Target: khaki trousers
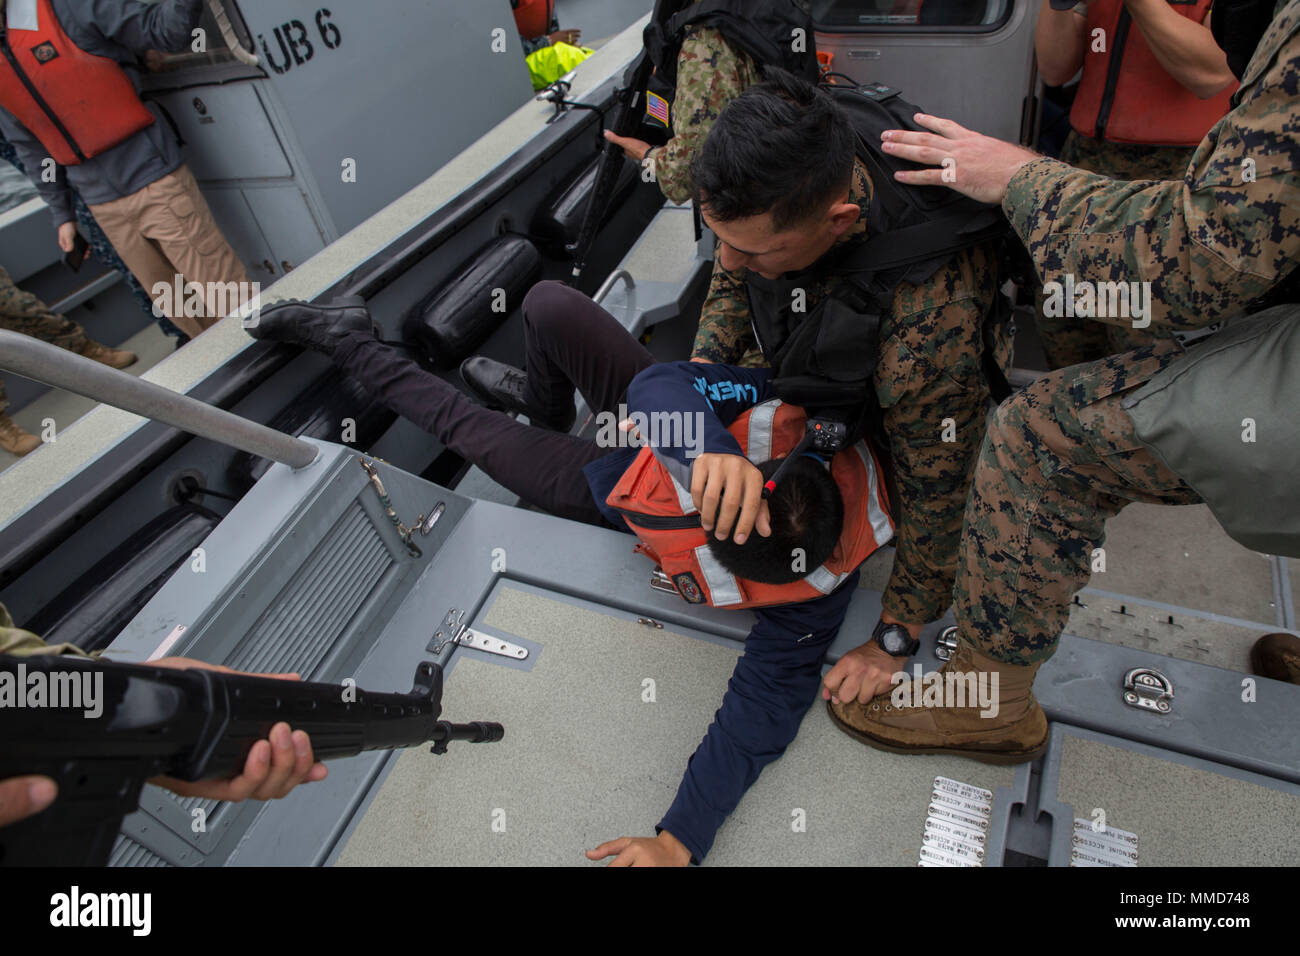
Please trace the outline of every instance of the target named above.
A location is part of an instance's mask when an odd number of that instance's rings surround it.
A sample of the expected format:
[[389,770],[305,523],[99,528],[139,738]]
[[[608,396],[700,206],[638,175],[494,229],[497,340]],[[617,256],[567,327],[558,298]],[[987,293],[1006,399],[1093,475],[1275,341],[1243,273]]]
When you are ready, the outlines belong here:
[[[242,283],[247,290],[248,275],[216,224],[191,172],[185,165],[132,194],[109,202],[88,207],[124,262],[163,313],[186,334],[193,338],[220,320],[231,309],[223,306],[231,300],[226,283]],[[187,309],[185,300],[175,294],[179,276],[182,290],[186,283],[198,283],[205,289],[202,309],[197,308],[197,296]],[[160,283],[168,288],[164,295]]]

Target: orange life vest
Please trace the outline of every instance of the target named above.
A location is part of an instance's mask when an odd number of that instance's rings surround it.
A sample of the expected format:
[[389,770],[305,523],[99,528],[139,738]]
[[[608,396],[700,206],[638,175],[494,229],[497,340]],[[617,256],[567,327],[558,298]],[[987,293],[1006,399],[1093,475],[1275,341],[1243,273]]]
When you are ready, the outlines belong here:
[[[1134,24],[1122,0],[1094,0],[1088,6],[1086,52],[1082,76],[1070,116],[1071,126],[1082,135],[1111,142],[1150,145],[1193,146],[1199,144],[1208,130],[1231,109],[1229,100],[1237,85],[1233,83],[1209,99],[1202,100],[1172,77],[1155,57],[1140,29]],[[1170,3],[1175,11],[1194,22],[1202,23],[1212,0],[1190,0]],[[1104,51],[1093,49],[1104,40]]]
[[[689,493],[656,458],[651,447],[643,448],[607,497],[606,503],[620,512],[641,541],[637,548],[658,563],[686,602],[733,609],[793,603],[831,594],[867,557],[894,536],[888,501],[876,459],[866,444],[861,442],[833,456],[830,468],[844,501],[845,516],[842,534],[829,560],[799,580],[783,585],[766,584],[733,577],[713,556]],[[806,416],[802,408],[774,400],[756,406],[740,416],[728,428],[748,458],[757,463],[787,455],[804,436]]]
[[549,32],[554,0],[519,0],[514,9],[514,16],[519,33],[526,39],[535,39]]
[[0,37],[0,104],[37,138],[56,162],[67,167],[107,151],[153,123],[156,118],[141,102],[128,76],[115,60],[87,53],[75,45],[63,30],[53,12],[51,0],[9,1],[4,14],[8,25]]

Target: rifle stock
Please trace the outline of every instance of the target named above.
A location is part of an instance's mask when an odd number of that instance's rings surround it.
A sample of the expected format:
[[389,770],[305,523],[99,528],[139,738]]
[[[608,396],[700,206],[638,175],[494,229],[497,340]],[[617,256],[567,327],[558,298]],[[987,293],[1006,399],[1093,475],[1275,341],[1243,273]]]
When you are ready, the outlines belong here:
[[[433,752],[443,752],[449,740],[496,741],[504,735],[499,723],[453,724],[441,720],[442,667],[427,661],[419,665],[411,693],[372,693],[350,686],[282,680],[200,669],[181,670],[45,655],[27,658],[0,657],[0,779],[38,773],[55,779],[59,789],[54,804],[39,814],[0,829],[0,865],[105,865],[124,816],[137,808],[143,783],[159,774],[193,782],[239,774],[253,745],[282,720],[309,734],[316,760],[330,760],[378,749],[392,749],[434,742]],[[33,688],[44,688],[37,700]]]

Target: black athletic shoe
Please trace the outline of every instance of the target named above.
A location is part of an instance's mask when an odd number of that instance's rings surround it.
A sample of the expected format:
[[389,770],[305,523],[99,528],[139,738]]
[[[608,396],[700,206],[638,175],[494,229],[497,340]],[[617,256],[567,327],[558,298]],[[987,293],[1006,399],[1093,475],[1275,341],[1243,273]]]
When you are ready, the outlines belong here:
[[576,409],[571,397],[565,409],[548,412],[535,407],[525,400],[526,373],[518,369],[482,356],[474,356],[464,360],[460,367],[460,375],[465,384],[489,406],[526,415],[532,424],[566,433],[573,425],[576,415]]
[[256,325],[247,326],[248,333],[256,339],[280,342],[296,345],[331,356],[340,339],[349,332],[377,334],[378,330],[365,305],[364,299],[357,297],[344,297],[320,305],[297,300],[280,301],[260,309]]

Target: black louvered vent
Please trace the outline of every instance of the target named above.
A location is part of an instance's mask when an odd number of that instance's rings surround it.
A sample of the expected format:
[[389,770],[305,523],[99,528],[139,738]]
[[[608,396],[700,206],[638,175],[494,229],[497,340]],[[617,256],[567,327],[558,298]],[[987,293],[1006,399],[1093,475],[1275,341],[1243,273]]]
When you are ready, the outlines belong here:
[[325,678],[316,671],[394,561],[379,534],[359,503],[353,503],[258,619],[224,664],[237,670],[258,673],[296,672],[306,680]]

